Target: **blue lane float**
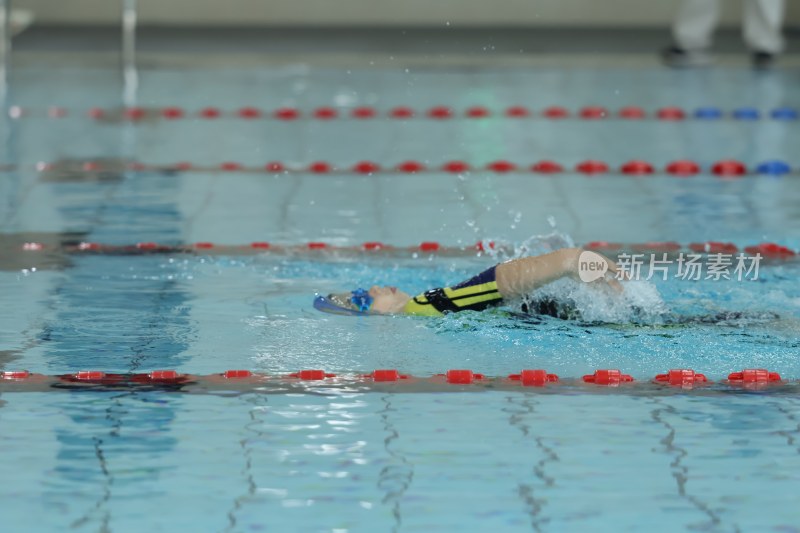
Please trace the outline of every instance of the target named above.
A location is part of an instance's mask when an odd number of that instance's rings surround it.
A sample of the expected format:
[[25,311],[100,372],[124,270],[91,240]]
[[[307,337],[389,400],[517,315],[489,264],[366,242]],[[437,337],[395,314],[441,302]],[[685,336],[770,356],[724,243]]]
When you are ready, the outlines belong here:
[[733,111],[733,118],[740,120],[758,120],[760,117],[760,113],[757,109],[749,107],[745,107],[741,108],[738,108]]
[[761,174],[776,175],[782,175],[790,173],[792,170],[789,164],[780,160],[769,160],[771,161],[766,161],[759,164],[756,169],[757,173]]
[[699,107],[694,112],[694,117],[698,119],[709,120],[713,120],[722,118],[723,114],[722,110],[718,108],[714,107]]
[[777,109],[772,110],[771,115],[772,118],[778,120],[797,120],[799,115],[797,110],[792,108],[787,107],[775,108]]

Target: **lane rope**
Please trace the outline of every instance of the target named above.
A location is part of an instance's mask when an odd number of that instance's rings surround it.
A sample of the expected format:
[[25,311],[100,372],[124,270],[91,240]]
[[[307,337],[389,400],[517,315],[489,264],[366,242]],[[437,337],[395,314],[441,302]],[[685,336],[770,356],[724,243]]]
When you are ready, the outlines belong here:
[[414,376],[402,373],[395,369],[378,369],[366,374],[360,373],[337,374],[318,369],[306,369],[287,374],[270,375],[243,369],[231,369],[216,374],[200,375],[181,373],[175,370],[154,370],[150,372],[129,374],[111,373],[100,370],[83,370],[68,374],[52,375],[32,373],[25,370],[0,371],[0,392],[23,392],[57,390],[95,390],[153,388],[167,391],[198,392],[232,391],[272,393],[319,392],[322,388],[328,390],[413,392],[459,390],[502,390],[550,388],[572,393],[575,389],[608,388],[629,391],[633,388],[655,390],[659,389],[698,390],[725,392],[744,389],[757,390],[772,388],[795,393],[800,389],[800,382],[784,379],[777,373],[761,368],[749,368],[738,372],[728,373],[727,378],[714,383],[703,374],[691,369],[672,369],[648,379],[636,378],[617,369],[597,369],[593,373],[579,377],[564,378],[543,369],[524,369],[511,375],[490,377],[469,369],[453,369],[429,376]]
[[428,108],[417,108],[400,105],[388,107],[362,106],[322,106],[314,108],[283,107],[266,109],[251,105],[228,109],[212,106],[196,109],[188,109],[178,106],[110,108],[93,107],[89,109],[71,108],[54,105],[46,109],[14,105],[8,108],[8,116],[13,119],[32,118],[62,119],[71,116],[83,116],[99,121],[127,121],[131,122],[161,120],[201,119],[206,120],[227,119],[292,121],[305,120],[327,121],[348,119],[361,121],[374,119],[415,120],[423,119],[439,121],[455,119],[508,119],[512,120],[535,119],[558,120],[624,120],[628,121],[651,120],[677,122],[690,120],[709,122],[721,120],[747,121],[770,120],[792,122],[800,119],[800,112],[795,108],[786,106],[769,109],[761,109],[754,107],[739,107],[727,110],[714,106],[706,106],[690,109],[674,106],[668,106],[649,110],[639,106],[631,105],[615,109],[594,105],[589,105],[574,109],[558,106],[535,108],[523,105],[512,105],[501,108],[491,108],[479,105],[463,107],[439,105]]
[[[293,244],[285,244],[260,241],[247,244],[219,244],[207,241],[201,241],[190,244],[165,244],[154,242],[142,242],[118,245],[93,242],[69,243],[54,245],[37,242],[26,242],[13,247],[6,245],[8,252],[45,252],[52,251],[73,254],[131,255],[166,254],[251,255],[258,254],[293,255],[313,255],[319,258],[319,254],[340,255],[374,255],[398,257],[415,257],[423,254],[453,257],[469,257],[489,253],[515,254],[514,245],[489,241],[480,241],[471,245],[445,245],[432,240],[413,245],[393,245],[377,241],[370,241],[355,245],[338,245],[322,241],[311,241]],[[775,259],[789,259],[797,257],[800,251],[772,242],[766,242],[740,247],[731,242],[715,241],[694,242],[683,244],[673,241],[653,241],[637,243],[625,243],[605,241],[592,241],[582,245],[583,249],[609,253],[659,253],[676,254],[683,253],[731,255],[741,253]]]
[[[200,173],[250,173],[276,175],[310,174],[327,175],[360,175],[437,174],[462,174],[482,172],[497,174],[528,174],[555,175],[571,172],[592,176],[613,175],[622,175],[638,177],[652,175],[668,175],[684,178],[706,173],[722,178],[733,179],[750,175],[780,176],[800,173],[800,168],[781,160],[767,160],[750,167],[737,159],[721,159],[706,167],[689,159],[671,161],[662,168],[643,160],[630,160],[617,167],[600,160],[590,159],[582,161],[573,166],[546,159],[531,163],[497,160],[481,166],[471,164],[463,160],[455,160],[431,164],[427,162],[409,159],[396,164],[383,164],[365,159],[342,167],[326,161],[315,161],[305,165],[272,161],[260,166],[249,166],[239,162],[227,161],[215,165],[197,164],[186,161],[169,164],[146,163],[137,161],[69,160],[36,163],[32,168],[43,174],[65,172],[80,174],[87,173],[155,172],[173,174],[189,172]],[[2,171],[27,170],[30,166],[5,164],[0,166]]]

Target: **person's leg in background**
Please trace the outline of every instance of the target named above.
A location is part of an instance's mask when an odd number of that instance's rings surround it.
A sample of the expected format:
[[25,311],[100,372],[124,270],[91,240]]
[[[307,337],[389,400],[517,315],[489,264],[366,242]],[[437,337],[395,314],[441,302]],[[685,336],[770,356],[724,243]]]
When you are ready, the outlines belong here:
[[756,68],[768,68],[772,63],[775,55],[783,51],[784,41],[781,30],[783,24],[785,9],[785,0],[745,0],[744,11],[744,21],[743,28],[744,40],[753,53],[753,63]]
[[712,43],[713,34],[719,18],[720,8],[719,0],[683,0],[674,21],[672,29],[674,45],[663,52],[663,59],[669,65],[675,67],[706,66],[712,61],[708,51]]

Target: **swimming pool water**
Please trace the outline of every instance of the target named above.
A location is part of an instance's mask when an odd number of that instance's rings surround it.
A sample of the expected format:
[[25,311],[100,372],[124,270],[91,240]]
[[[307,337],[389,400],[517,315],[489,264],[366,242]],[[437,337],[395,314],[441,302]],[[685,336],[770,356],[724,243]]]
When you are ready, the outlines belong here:
[[[311,308],[312,295],[360,285],[393,284],[414,292],[463,279],[493,264],[493,257],[381,257],[263,254],[85,255],[22,251],[12,243],[84,240],[109,244],[214,242],[220,244],[325,242],[348,246],[371,240],[409,246],[428,239],[461,246],[485,239],[543,250],[558,243],[727,240],[741,246],[769,240],[800,249],[800,188],[795,175],[724,180],[704,174],[692,178],[471,173],[386,176],[127,171],[96,180],[86,171],[58,181],[35,171],[36,162],[106,157],[165,164],[183,161],[209,165],[231,160],[258,167],[271,159],[303,164],[322,159],[344,166],[366,159],[391,165],[406,159],[469,162],[603,159],[615,165],[637,157],[662,165],[676,158],[695,158],[704,165],[730,156],[752,165],[766,159],[785,159],[797,167],[798,123],[516,121],[247,121],[236,119],[95,123],[76,112],[57,120],[33,114],[2,124],[5,163],[17,165],[0,175],[0,295],[0,364],[50,375],[89,369],[134,373],[165,367],[200,375],[241,367],[274,375],[313,367],[344,374],[393,367],[420,377],[461,367],[498,377],[536,366],[572,378],[600,368],[619,368],[643,380],[671,368],[692,367],[716,380],[745,367],[765,367],[797,380],[800,288],[797,261],[764,262],[758,281],[653,281],[665,307],[678,317],[744,309],[752,317],[724,324],[669,327],[655,319],[632,325],[520,320],[503,313],[465,314],[432,319],[401,317],[352,318],[322,315]],[[800,420],[796,395],[777,391],[658,394],[649,389],[520,391],[374,392],[319,386],[304,394],[225,393],[191,394],[144,390],[5,392],[0,397],[0,476],[0,509],[13,530],[160,531],[174,528],[219,531],[643,531],[796,531]],[[141,106],[340,105],[512,105],[701,105],[774,107],[799,104],[794,70],[758,75],[730,68],[692,74],[643,69],[340,70],[297,67],[267,70],[156,70],[143,72]],[[66,68],[18,70],[11,103],[36,110],[55,103],[73,109],[118,105],[111,70]]]

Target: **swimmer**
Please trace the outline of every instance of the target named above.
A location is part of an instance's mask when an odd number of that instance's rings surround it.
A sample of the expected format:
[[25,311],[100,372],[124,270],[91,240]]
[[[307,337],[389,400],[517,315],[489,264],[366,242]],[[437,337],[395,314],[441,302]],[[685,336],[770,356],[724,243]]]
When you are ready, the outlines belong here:
[[[413,297],[395,287],[382,287],[374,286],[368,290],[356,289],[349,293],[330,294],[326,296],[317,295],[313,305],[318,310],[336,314],[350,315],[397,314],[436,316],[467,310],[480,311],[501,305],[506,301],[517,298],[524,299],[534,290],[560,279],[568,277],[579,279],[578,272],[579,257],[584,250],[577,248],[564,248],[547,254],[511,260],[498,264],[467,280],[451,287],[435,288]],[[522,305],[525,312],[568,318],[568,312],[551,300],[528,302]],[[594,255],[606,261],[608,268],[604,275],[590,284],[608,286],[621,293],[623,287],[615,277],[618,271],[617,263],[598,254]]]

